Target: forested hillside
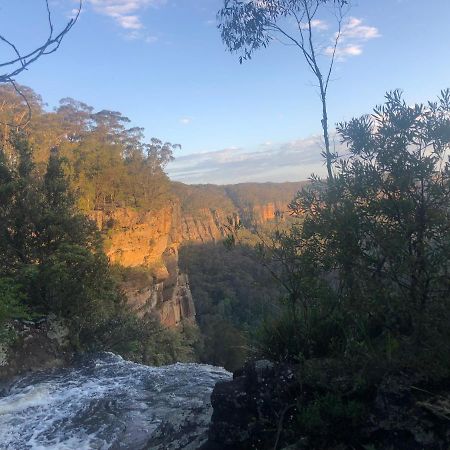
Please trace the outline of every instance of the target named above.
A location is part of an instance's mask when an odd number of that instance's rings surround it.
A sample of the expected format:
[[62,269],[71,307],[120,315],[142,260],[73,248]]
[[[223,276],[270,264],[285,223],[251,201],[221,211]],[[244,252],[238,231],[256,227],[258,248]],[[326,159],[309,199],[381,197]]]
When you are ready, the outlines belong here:
[[108,210],[127,207],[136,210],[155,211],[170,199],[170,184],[163,167],[170,159],[173,146],[153,139],[149,145],[144,143],[141,129],[125,129],[128,119],[116,112],[104,111],[94,113],[92,108],[70,99],[63,100],[55,112],[47,112],[41,99],[29,89],[23,88],[26,98],[21,96],[11,87],[2,86],[0,94],[2,105],[1,111],[0,192],[0,285],[2,301],[0,316],[2,346],[16,343],[16,337],[9,320],[22,318],[39,319],[53,314],[68,328],[70,347],[76,350],[92,350],[107,349],[141,362],[160,363],[193,358],[192,349],[180,330],[166,330],[152,314],[137,315],[130,307],[121,285],[123,268],[111,266],[104,252],[104,236],[87,215],[94,210]]
[[159,207],[169,199],[169,181],[163,170],[172,157],[172,151],[178,147],[153,138],[149,143],[144,141],[143,129],[138,127],[129,127],[130,119],[116,111],[102,110],[98,111],[82,102],[68,98],[62,99],[58,107],[53,111],[47,111],[43,99],[29,88],[20,87],[25,97],[20,96],[10,85],[0,86],[0,95],[2,106],[0,113],[3,149],[7,156],[13,153],[9,139],[14,129],[23,129],[32,149],[33,160],[39,173],[43,173],[52,148],[58,147],[60,156],[66,161],[65,169],[80,206],[85,211],[108,208],[121,205],[136,208],[154,209]]
[[[48,111],[42,99],[29,88],[22,88],[26,100],[11,87],[3,86],[0,90],[1,110],[2,174],[2,288],[9,301],[2,314],[4,325],[11,318],[44,317],[51,313],[66,321],[71,329],[71,343],[79,349],[112,349],[138,361],[159,363],[185,358],[198,359],[236,369],[250,354],[249,350],[256,331],[270,306],[270,299],[284,294],[261,264],[255,247],[260,238],[254,233],[285,226],[289,223],[288,203],[305,183],[216,185],[186,185],[171,182],[163,171],[178,146],[155,139],[145,143],[143,128],[128,128],[130,120],[117,111],[98,111],[74,99],[63,99],[54,111]],[[227,250],[222,242],[237,225],[240,229],[240,238],[244,246]],[[113,322],[118,336],[108,336],[108,330]],[[190,299],[189,286],[183,274],[188,273],[194,302]],[[174,329],[165,332],[159,322]],[[201,338],[196,330],[195,317],[200,328]]]

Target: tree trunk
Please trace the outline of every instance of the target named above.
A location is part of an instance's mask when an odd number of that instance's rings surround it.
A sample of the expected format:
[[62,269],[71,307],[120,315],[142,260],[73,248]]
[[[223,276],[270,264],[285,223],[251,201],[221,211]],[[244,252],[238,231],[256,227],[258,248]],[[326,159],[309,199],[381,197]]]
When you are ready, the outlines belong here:
[[330,144],[328,126],[328,118],[326,98],[326,93],[323,86],[323,82],[321,78],[319,78],[320,90],[320,94],[322,105],[322,118],[321,122],[323,131],[323,135],[325,146],[326,162],[328,178],[329,182],[333,181],[332,162],[332,157],[330,149]]

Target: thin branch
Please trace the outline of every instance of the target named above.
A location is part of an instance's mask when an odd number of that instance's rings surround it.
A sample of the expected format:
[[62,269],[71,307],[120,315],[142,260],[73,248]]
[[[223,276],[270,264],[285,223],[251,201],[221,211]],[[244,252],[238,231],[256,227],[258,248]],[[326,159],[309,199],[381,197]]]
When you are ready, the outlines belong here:
[[[22,55],[15,45],[2,35],[0,35],[0,41],[1,41],[11,47],[16,55],[16,58],[0,63],[0,67],[7,68],[11,68],[10,71],[0,75],[0,83],[9,83],[29,66],[42,56],[54,53],[59,47],[62,41],[66,35],[76,23],[80,15],[82,7],[83,0],[79,0],[79,5],[75,17],[68,22],[61,32],[54,36],[54,27],[48,0],[45,0],[48,21],[49,29],[49,34],[46,41],[40,46],[26,54]],[[18,63],[19,67],[14,68]]]
[[338,19],[338,30],[335,35],[335,39],[332,54],[331,60],[325,84],[325,92],[327,92],[328,87],[330,79],[336,58],[336,54],[338,45],[342,34],[342,14]]
[[0,41],[12,48],[17,58],[1,63],[0,68],[11,68],[11,70],[0,75],[0,83],[10,84],[14,90],[25,103],[27,108],[26,120],[19,123],[0,122],[3,125],[16,128],[22,128],[27,126],[31,119],[32,111],[31,106],[26,96],[15,82],[14,78],[22,72],[26,70],[33,63],[42,56],[54,53],[59,47],[64,37],[71,29],[77,21],[81,12],[83,0],[79,0],[79,5],[75,16],[66,25],[61,32],[54,36],[54,28],[51,11],[49,4],[49,0],[45,0],[49,32],[47,39],[43,44],[25,55],[22,55],[16,45],[0,34]]
[[300,49],[304,55],[307,62],[312,71],[313,71],[315,75],[316,73],[313,62],[314,62],[311,56],[307,51],[303,44],[300,42],[277,25],[273,23],[269,23],[269,29],[271,29],[280,33],[293,42],[296,46],[300,48]]

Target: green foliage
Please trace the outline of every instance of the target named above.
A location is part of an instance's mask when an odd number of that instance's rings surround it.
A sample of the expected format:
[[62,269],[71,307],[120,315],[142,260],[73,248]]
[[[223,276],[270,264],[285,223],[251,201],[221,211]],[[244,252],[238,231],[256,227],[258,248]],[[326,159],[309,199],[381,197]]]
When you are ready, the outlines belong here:
[[0,277],[0,343],[9,341],[12,336],[7,324],[13,319],[20,319],[29,318],[29,314],[26,307],[23,303],[24,295],[19,286],[13,279]]
[[255,51],[261,48],[266,48],[273,39],[273,33],[279,30],[279,23],[289,18],[300,27],[299,17],[306,20],[306,12],[314,18],[314,14],[320,6],[342,6],[347,4],[349,0],[316,0],[312,1],[294,0],[265,0],[263,4],[257,1],[224,0],[224,6],[218,13],[219,25],[223,42],[231,52],[237,52],[241,54],[240,61],[250,59]]
[[[301,191],[290,205],[292,213],[303,220],[286,232],[277,235],[271,248],[267,250],[268,256],[283,262],[277,275],[288,291],[287,307],[290,315],[281,317],[273,328],[279,331],[265,344],[269,354],[286,352],[291,359],[298,359],[299,347],[303,357],[329,356],[345,358],[362,366],[369,364],[386,368],[403,367],[440,375],[449,373],[450,337],[448,328],[450,305],[450,218],[448,204],[450,196],[450,172],[448,158],[450,143],[450,92],[444,91],[439,100],[425,105],[408,106],[398,92],[388,93],[385,105],[376,108],[372,116],[366,116],[338,125],[338,131],[350,154],[335,164],[336,176],[333,182],[327,184],[313,178],[313,188]],[[294,330],[295,345],[282,333],[283,325]]]
[[[118,284],[130,274],[118,269],[112,270],[102,249],[102,241],[94,224],[78,212],[64,172],[64,162],[56,150],[51,152],[44,176],[40,176],[34,166],[29,145],[23,135],[13,135],[9,149],[14,158],[8,156],[5,151],[0,151],[0,337],[5,339],[10,335],[8,323],[11,319],[24,318],[27,314],[42,315],[54,314],[69,326],[71,345],[79,350],[112,350],[137,361],[147,363],[165,363],[192,358],[192,347],[195,340],[195,330],[171,331],[164,329],[156,319],[147,317],[141,318],[129,309]],[[138,276],[148,281],[148,273],[140,272]]]
[[316,439],[319,436],[328,436],[333,435],[337,442],[341,435],[347,435],[350,429],[355,427],[363,422],[365,410],[364,404],[357,400],[352,400],[346,399],[339,395],[328,392],[303,405],[299,405],[297,417],[297,425],[299,429]]
[[[103,110],[95,113],[93,107],[69,98],[62,99],[58,108],[53,112],[45,111],[42,99],[29,88],[21,87],[31,106],[32,114],[31,122],[26,129],[26,135],[33,152],[32,158],[41,174],[45,172],[52,148],[58,147],[60,155],[64,158],[64,172],[69,175],[70,184],[77,197],[77,201],[82,209],[87,212],[97,209],[105,210],[123,206],[149,210],[160,208],[171,197],[169,180],[164,171],[165,166],[172,160],[172,153],[180,146],[154,138],[148,142],[144,142],[144,129],[136,127],[127,128],[130,120],[119,112]],[[21,97],[9,86],[0,86],[0,97],[4,103],[4,107],[0,113],[0,118],[3,123],[16,123],[28,110]],[[3,127],[0,131],[0,140],[6,157],[12,159],[17,158],[17,147],[11,144],[11,131],[9,127]]]
[[88,350],[94,351],[105,350],[119,354],[129,360],[148,365],[161,365],[172,364],[176,362],[190,362],[196,360],[194,349],[199,339],[197,328],[190,324],[182,324],[178,329],[167,329],[160,324],[159,319],[151,315],[147,315],[143,317],[138,316],[123,304],[118,304],[113,314],[104,315],[103,320],[98,321],[95,328],[86,329],[83,338]]
[[203,362],[220,365],[232,370],[236,369],[244,363],[249,351],[252,333],[258,327],[266,314],[274,307],[269,300],[280,295],[280,289],[267,271],[258,261],[256,248],[237,246],[228,251],[221,243],[212,244],[196,244],[184,245],[180,250],[180,265],[182,270],[189,274],[190,283],[196,306],[197,320],[204,339],[204,347],[200,351],[200,357]]
[[269,204],[280,205],[283,209],[292,199],[298,190],[308,183],[302,182],[268,183],[245,183],[233,185],[225,185],[221,186],[213,185],[187,185],[173,181],[172,186],[172,192],[181,201],[181,207],[183,212],[200,218],[205,215],[205,211],[220,211],[224,216],[222,220],[237,213],[241,216],[241,220],[247,225],[253,224],[254,220],[254,208]]
[[231,214],[235,208],[234,204],[228,196],[224,186],[208,185],[187,185],[173,181],[172,186],[172,191],[181,203],[181,208],[183,212],[197,216],[201,216],[204,210],[214,210],[219,209],[223,211],[227,214]]
[[71,325],[73,341],[78,343],[81,332],[90,320],[92,326],[101,314],[105,314],[118,292],[109,275],[107,261],[101,250],[100,236],[92,223],[76,211],[73,198],[69,191],[62,167],[62,161],[56,151],[51,154],[45,175],[41,178],[35,172],[30,148],[23,135],[13,135],[10,148],[14,150],[16,158],[8,158],[4,151],[0,152],[0,191],[3,199],[0,209],[0,256],[0,275],[3,289],[2,304],[6,320],[16,315],[23,316],[24,307],[41,314],[54,313],[59,317],[66,319]]
[[[38,315],[55,314],[69,325],[71,343],[80,350],[112,350],[140,362],[151,363],[173,362],[192,358],[195,331],[171,331],[163,329],[155,318],[138,317],[129,309],[119,286],[131,274],[117,268],[111,269],[103,252],[104,244],[96,226],[79,209],[85,212],[126,207],[148,210],[161,208],[171,198],[170,185],[164,169],[178,146],[155,139],[145,142],[142,128],[127,128],[130,120],[118,112],[104,110],[96,112],[88,105],[69,98],[61,100],[59,108],[53,112],[45,111],[42,99],[30,89],[23,87],[32,111],[32,119],[26,130],[18,133],[8,126],[0,129],[0,328],[6,332],[9,319],[24,317],[25,312]],[[8,86],[0,86],[0,97],[4,103],[0,116],[3,123],[19,123],[28,110],[22,98]],[[135,270],[132,275],[148,285],[150,275],[147,271],[137,274]],[[114,223],[108,223],[105,232],[114,228]]]
[[305,321],[300,312],[295,312],[289,307],[284,307],[281,313],[266,318],[255,334],[255,351],[259,356],[277,361],[285,361],[297,363],[302,363],[306,358],[336,355],[342,351],[346,336],[341,323],[336,316],[326,317],[313,311],[314,317],[310,317]]

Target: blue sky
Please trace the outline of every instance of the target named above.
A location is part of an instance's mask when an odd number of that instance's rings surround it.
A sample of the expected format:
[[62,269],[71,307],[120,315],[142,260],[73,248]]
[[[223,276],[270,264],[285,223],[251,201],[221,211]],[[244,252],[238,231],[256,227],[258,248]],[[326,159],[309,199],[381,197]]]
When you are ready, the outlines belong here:
[[[18,81],[35,89],[52,108],[60,98],[69,96],[83,101],[99,109],[117,110],[130,117],[134,124],[145,127],[148,137],[155,136],[183,145],[175,163],[168,168],[173,178],[189,182],[279,181],[306,178],[312,170],[320,172],[323,168],[310,142],[320,131],[320,107],[312,78],[299,54],[292,48],[276,43],[258,53],[251,61],[240,65],[236,56],[226,52],[215,24],[215,14],[222,4],[222,0],[85,0],[83,13],[59,51],[34,64]],[[345,45],[349,54],[337,64],[329,96],[330,123],[334,123],[370,111],[374,105],[381,102],[387,89],[402,88],[408,101],[425,101],[435,96],[441,88],[450,86],[450,0],[359,0],[347,16],[351,27]],[[17,42],[24,51],[46,34],[44,0],[21,0],[0,2],[0,25],[3,34]],[[76,3],[72,0],[52,0],[56,23],[62,26]],[[333,30],[327,22],[316,26],[325,43]],[[292,158],[281,164],[288,151]]]

